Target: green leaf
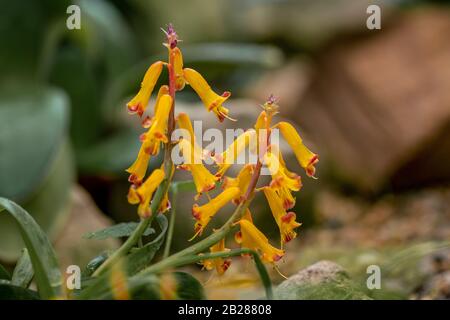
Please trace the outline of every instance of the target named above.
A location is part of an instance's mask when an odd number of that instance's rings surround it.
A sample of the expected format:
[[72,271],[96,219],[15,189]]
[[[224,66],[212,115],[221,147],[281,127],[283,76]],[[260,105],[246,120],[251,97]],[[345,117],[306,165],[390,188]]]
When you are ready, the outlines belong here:
[[156,222],[157,221],[161,230],[158,236],[152,241],[148,243],[141,248],[136,249],[126,258],[127,262],[127,271],[130,276],[135,274],[150,264],[156,253],[160,249],[167,231],[168,226],[168,222],[166,216],[160,213],[156,218]]
[[[141,248],[135,248],[128,256],[121,260],[128,275],[133,275],[135,274],[144,268],[150,263],[161,246],[163,242],[168,225],[166,215],[160,214],[155,218],[158,223],[161,230],[157,237],[153,240],[145,245]],[[109,278],[111,275],[111,270],[109,270],[97,278],[88,278],[85,282],[88,286],[82,288],[82,289],[79,293],[79,298],[84,299],[113,299],[112,294],[110,291],[110,285]],[[147,287],[152,285],[153,278],[149,276],[149,279],[139,279],[128,285],[136,287],[140,290],[144,287],[148,289]],[[92,265],[92,270],[91,274],[106,260],[107,256],[100,256],[91,261]]]
[[34,291],[21,287],[10,284],[2,283],[0,283],[0,300],[37,300],[39,299],[39,295]]
[[30,86],[18,84],[20,89],[16,88],[2,91],[0,95],[0,149],[2,155],[0,159],[0,194],[5,197],[15,199],[24,199],[37,188],[47,175],[58,153],[60,144],[64,140],[68,117],[68,100],[65,94],[60,90],[48,88],[37,88]]
[[[103,240],[109,238],[116,238],[127,237],[132,234],[139,224],[138,222],[130,222],[126,223],[120,223],[106,228],[98,231],[87,233],[82,237],[88,239]],[[155,230],[149,226],[142,235],[147,236],[155,233]]]
[[[63,223],[65,223],[65,218],[69,212],[70,197],[70,193],[74,179],[74,164],[71,149],[68,143],[63,143],[60,147],[60,149],[49,174],[40,186],[38,191],[33,194],[31,199],[20,205],[31,214],[33,218],[45,233],[51,238],[58,233]],[[0,260],[12,263],[16,262],[20,257],[20,250],[25,246],[20,234],[20,229],[11,216],[7,215],[0,215]]]
[[9,272],[0,264],[0,280],[11,280],[11,276]]
[[28,251],[25,247],[22,251],[22,254],[13,272],[11,283],[16,286],[27,288],[29,285],[34,275],[34,272]]
[[174,272],[173,274],[175,277],[177,285],[177,289],[176,293],[177,299],[184,300],[205,300],[205,295],[203,287],[199,281],[191,275],[187,273],[181,272]]
[[21,234],[29,253],[33,268],[35,272],[35,279],[41,298],[53,298],[58,296],[61,283],[61,275],[55,254],[50,242],[46,235],[35,221],[25,210],[15,203],[7,199],[0,197],[0,208],[3,208],[13,216],[20,228]]

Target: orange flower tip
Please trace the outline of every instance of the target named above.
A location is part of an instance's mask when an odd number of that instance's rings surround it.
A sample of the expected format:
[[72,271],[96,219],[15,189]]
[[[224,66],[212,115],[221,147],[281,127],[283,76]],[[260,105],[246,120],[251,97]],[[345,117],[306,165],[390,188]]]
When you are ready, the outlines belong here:
[[269,187],[273,189],[280,188],[282,186],[283,178],[281,177],[274,179],[270,182],[269,186],[271,186]]
[[198,204],[194,204],[194,205],[192,209],[192,215],[196,220],[200,219],[200,213],[198,207],[199,207]]
[[296,215],[294,212],[288,212],[288,213],[281,217],[282,222],[287,223],[288,223],[294,219],[295,221]]
[[288,199],[287,199],[285,200],[284,201],[283,206],[285,210],[288,210],[292,208],[295,204],[295,202]]
[[133,173],[129,175],[128,180],[128,181],[134,185],[136,185],[140,184],[141,181],[136,174]]
[[202,192],[207,192],[212,190],[215,189],[216,185],[217,184],[213,184],[205,186]]
[[306,170],[307,175],[312,178],[317,179],[314,175],[315,175],[315,167],[314,167],[319,161],[319,157],[316,153],[311,159],[308,164]]
[[140,103],[136,104],[133,104],[135,105],[129,103],[128,105],[127,103],[127,106],[129,114],[132,114],[139,113],[139,110],[142,110],[141,105]]
[[225,91],[221,96],[224,98],[229,98],[231,96],[231,92],[227,91]]
[[226,272],[229,268],[231,264],[231,260],[229,259],[225,260],[224,259],[222,266],[221,265],[222,271],[222,273]]
[[149,155],[153,155],[155,151],[155,148],[153,147],[146,147],[144,150],[145,153]]
[[283,255],[279,255],[275,254],[273,257],[273,261],[276,262],[280,260],[281,258],[282,260]]
[[283,243],[287,243],[291,241],[294,237],[295,239],[295,234],[293,234],[289,233],[291,234],[286,234],[283,238]]
[[163,133],[159,132],[155,132],[154,137],[155,135],[155,138],[162,141],[166,143],[167,142],[167,138]]
[[149,128],[150,127],[152,122],[152,118],[150,116],[146,116],[142,122],[142,127],[147,128]]
[[139,136],[139,140],[142,142],[144,142],[146,138],[146,135],[147,134],[143,133]]

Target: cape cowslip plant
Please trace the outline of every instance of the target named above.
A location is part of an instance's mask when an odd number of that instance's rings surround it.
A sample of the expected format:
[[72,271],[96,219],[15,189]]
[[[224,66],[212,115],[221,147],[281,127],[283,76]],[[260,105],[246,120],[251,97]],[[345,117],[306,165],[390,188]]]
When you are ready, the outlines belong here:
[[[213,112],[221,123],[225,119],[233,120],[229,115],[229,109],[223,106],[232,93],[227,91],[220,95],[214,92],[200,73],[192,69],[184,67],[182,54],[178,46],[178,36],[171,25],[165,32],[167,38],[168,62],[157,61],[148,68],[138,93],[127,105],[128,111],[143,118],[142,124],[148,131],[140,136],[142,144],[136,160],[127,170],[131,184],[127,199],[132,204],[138,204],[137,212],[141,218],[140,225],[119,250],[118,250],[95,271],[94,275],[99,275],[125,255],[139,242],[143,232],[157,215],[166,212],[170,207],[168,195],[174,170],[181,169],[190,171],[197,194],[195,198],[198,202],[202,195],[206,193],[206,203],[193,205],[192,214],[195,220],[194,229],[194,238],[204,231],[219,210],[229,203],[235,204],[236,208],[228,221],[206,238],[187,248],[143,270],[143,274],[157,273],[180,265],[187,262],[198,261],[208,270],[216,269],[219,274],[223,274],[231,264],[229,257],[250,252],[263,261],[274,264],[284,256],[283,245],[297,236],[295,229],[301,225],[296,220],[296,214],[289,211],[295,204],[295,198],[292,193],[301,189],[301,177],[289,170],[276,144],[271,144],[271,134],[274,129],[279,130],[296,155],[300,166],[304,168],[308,176],[314,177],[318,156],[305,147],[299,135],[293,126],[286,122],[271,123],[279,108],[276,100],[272,95],[263,105],[263,110],[256,121],[254,128],[243,133],[222,153],[213,155],[200,148],[196,141],[189,116],[183,112],[175,117],[175,100],[176,92],[185,89],[187,84],[196,92],[209,112]],[[249,207],[255,192],[263,192],[280,231],[281,247],[278,248],[270,244],[268,239],[253,223]],[[253,148],[258,155],[256,164],[246,164],[235,178],[224,176],[240,154],[247,148]],[[152,93],[164,67],[168,72],[169,83],[159,88],[152,116],[144,116]],[[157,155],[162,149],[165,153],[163,167],[154,170],[146,177],[147,168],[151,157]],[[238,251],[225,248],[225,237],[234,229],[239,229],[234,237],[244,251]],[[266,165],[272,177],[269,185],[257,188],[262,166]],[[170,151],[177,145],[185,162],[174,169]],[[214,175],[202,162],[207,157],[213,157],[218,169]],[[181,139],[172,142],[172,133],[177,126],[185,132]],[[218,188],[219,181],[223,181],[221,191],[212,199],[208,192]],[[168,247],[174,230],[169,230]]]
[[[126,242],[111,254],[103,254],[91,261],[85,271],[81,288],[71,295],[65,290],[57,290],[61,277],[53,268],[51,273],[45,269],[46,263],[54,261],[46,256],[53,256],[52,250],[42,251],[48,247],[31,246],[32,249],[44,253],[30,255],[33,261],[43,257],[43,266],[36,265],[37,274],[44,275],[49,273],[52,278],[41,277],[38,286],[48,298],[69,297],[104,299],[155,298],[198,298],[180,291],[191,279],[180,273],[172,273],[173,269],[187,264],[200,263],[207,270],[215,270],[222,276],[230,266],[232,256],[252,256],[265,287],[267,298],[272,298],[270,281],[263,263],[274,265],[285,255],[284,244],[297,237],[296,228],[300,226],[295,213],[290,211],[295,204],[294,192],[299,191],[302,186],[300,176],[288,170],[278,146],[272,142],[273,133],[278,130],[292,149],[300,165],[309,177],[314,177],[318,156],[308,149],[293,126],[286,122],[272,123],[279,109],[276,99],[272,95],[264,104],[254,126],[240,135],[221,153],[213,153],[202,149],[195,139],[190,117],[186,113],[175,114],[176,93],[190,86],[200,98],[208,111],[214,113],[219,121],[232,120],[229,109],[223,105],[232,94],[227,91],[220,95],[214,91],[200,73],[190,68],[184,68],[182,54],[178,46],[178,36],[170,24],[166,32],[167,41],[164,45],[168,51],[168,61],[157,61],[150,66],[144,76],[139,92],[127,105],[128,112],[142,118],[142,125],[147,131],[140,136],[141,146],[135,162],[128,169],[130,186],[128,194],[129,203],[137,206],[137,213],[140,218],[140,223],[121,224],[90,234],[88,238],[120,237],[127,236]],[[226,223],[198,242],[170,256],[170,245],[174,232],[175,207],[171,207],[169,197],[176,206],[176,194],[186,188],[196,192],[192,213],[193,219],[193,238],[202,235],[219,211],[228,204],[236,206]],[[273,246],[253,221],[250,205],[257,191],[264,194],[280,233],[280,246]],[[256,155],[256,162],[243,165],[236,177],[226,176],[228,170],[246,149]],[[168,83],[159,87],[152,113],[147,108],[152,94],[164,69],[168,71]],[[188,170],[192,176],[192,182],[178,182],[172,181],[175,170]],[[162,166],[147,173],[150,159],[164,151],[164,161]],[[149,243],[143,244],[142,237],[155,232],[150,227],[155,219],[162,231]],[[163,258],[155,264],[150,263],[166,236],[166,245]],[[266,186],[258,184],[263,167],[267,167],[272,179]],[[225,247],[225,240],[231,233],[241,249],[229,249]],[[183,160],[181,164],[175,167],[172,158],[173,148],[178,148]],[[217,169],[214,174],[203,164],[206,157],[214,160]],[[183,131],[181,138],[173,141],[172,134],[177,127]],[[7,202],[0,202],[10,212],[22,212]],[[168,228],[165,214],[171,210],[171,218]],[[37,239],[35,243],[46,244],[48,240]],[[40,236],[45,238],[41,231]]]

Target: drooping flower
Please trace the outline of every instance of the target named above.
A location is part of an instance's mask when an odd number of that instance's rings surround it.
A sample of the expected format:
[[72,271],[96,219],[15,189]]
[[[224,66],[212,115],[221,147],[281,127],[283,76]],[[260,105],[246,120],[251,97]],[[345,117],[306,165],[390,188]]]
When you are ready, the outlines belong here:
[[171,209],[171,204],[169,200],[169,196],[168,193],[165,193],[161,202],[159,210],[159,213],[164,213]]
[[292,196],[291,191],[299,191],[302,185],[300,176],[294,173],[289,171],[286,167],[284,160],[281,153],[275,145],[271,145],[270,151],[266,152],[264,156],[264,161],[268,168],[271,173],[272,179],[270,186],[275,190],[282,200],[283,206],[286,209],[291,209],[295,204],[295,198]]
[[[215,258],[213,259],[209,259],[202,261],[203,267],[207,270],[209,271],[215,268],[219,276],[224,274],[227,270],[231,264],[231,259],[221,258]],[[212,253],[223,252],[227,252],[231,250],[227,248],[225,248],[225,237],[218,242],[210,248],[210,252]]]
[[[190,162],[193,163],[202,163],[202,161],[205,157],[205,153],[197,143],[195,137],[194,131],[189,116],[185,113],[180,113],[177,117],[177,122],[180,129],[186,130],[186,131],[182,133],[183,139],[190,141],[192,147],[194,151],[193,153],[194,157],[194,159]],[[191,159],[191,156],[186,158]]]
[[157,61],[150,66],[146,72],[144,78],[141,83],[141,87],[139,91],[135,97],[131,101],[127,103],[128,111],[132,114],[137,113],[140,117],[144,113],[149,101],[150,97],[155,86],[158,80],[163,68],[164,62],[160,61]]
[[254,165],[250,164],[246,164],[241,170],[236,178],[225,177],[222,185],[223,189],[227,189],[233,187],[237,187],[241,190],[237,197],[232,200],[233,203],[237,205],[242,201],[246,191],[247,191],[249,185],[254,171]]
[[211,174],[202,162],[198,163],[195,163],[195,159],[202,156],[200,155],[196,155],[194,150],[190,142],[185,139],[181,139],[178,143],[181,152],[185,162],[183,165],[178,166],[179,168],[187,170],[191,172],[193,179],[197,191],[196,200],[204,192],[210,191],[215,188],[218,178]]
[[131,185],[129,190],[128,197],[128,202],[132,204],[139,204],[138,209],[138,215],[144,218],[149,217],[152,213],[150,207],[150,202],[152,198],[155,191],[165,178],[164,170],[160,169],[155,169],[152,173],[146,180],[143,184],[138,187]]
[[204,229],[208,224],[213,216],[223,207],[239,194],[240,192],[239,188],[233,187],[225,190],[207,203],[201,206],[195,203],[192,209],[192,214],[196,220],[195,229],[195,234],[201,234]]
[[279,129],[287,143],[288,143],[294,152],[299,163],[305,170],[308,176],[313,177],[315,173],[315,169],[314,165],[319,161],[318,155],[310,151],[303,143],[302,139],[294,127],[290,124],[286,122],[279,122],[275,127]]
[[195,70],[188,68],[183,69],[184,78],[187,82],[194,90],[200,98],[208,111],[208,112],[213,111],[216,115],[219,121],[222,122],[224,118],[228,118],[229,110],[221,105],[231,96],[230,92],[226,91],[221,95],[216,94],[211,88],[202,75]]
[[174,65],[175,79],[175,89],[178,91],[182,90],[185,86],[185,81],[183,71],[183,59],[181,51],[178,47],[174,47],[176,48],[170,49],[170,54],[171,54],[173,58],[172,59]]
[[246,131],[240,135],[229,145],[225,151],[220,154],[217,154],[213,157],[215,161],[219,168],[218,172],[216,174],[217,177],[222,177],[231,166],[236,163],[239,156],[247,147],[255,142],[256,134],[255,130],[250,129]]
[[281,244],[286,243],[295,238],[297,234],[294,230],[302,224],[296,222],[296,216],[294,212],[286,212],[283,206],[282,200],[276,193],[273,188],[269,187],[265,187],[261,189],[263,190],[270,207],[273,216],[280,230]]
[[111,269],[109,276],[109,284],[111,291],[112,296],[114,300],[130,300],[131,296],[128,286],[128,282],[126,272],[124,266],[123,260],[119,260],[119,262],[114,264]]
[[151,156],[159,153],[160,143],[162,142],[166,143],[168,140],[166,135],[167,125],[167,121],[172,104],[172,98],[168,95],[163,93],[165,89],[161,89],[156,102],[155,109],[155,114],[151,121],[150,129],[140,137],[142,142],[142,144],[138,155],[135,161],[126,171],[130,174],[129,181],[135,184],[139,184],[144,177],[147,170],[148,164]]
[[256,227],[252,222],[246,219],[241,219],[239,222],[240,228],[240,232],[238,237],[238,241],[242,247],[257,251],[261,254],[261,259],[265,262],[273,263],[281,259],[284,255],[284,250],[278,249],[272,246],[269,242],[266,236],[259,230]]

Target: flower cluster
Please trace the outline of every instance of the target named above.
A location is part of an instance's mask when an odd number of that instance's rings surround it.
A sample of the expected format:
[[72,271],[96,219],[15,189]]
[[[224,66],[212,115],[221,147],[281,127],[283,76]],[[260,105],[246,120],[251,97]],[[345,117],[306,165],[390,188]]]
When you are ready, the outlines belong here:
[[[263,192],[266,198],[274,219],[279,228],[281,243],[279,249],[270,244],[267,238],[254,224],[250,210],[246,208],[245,213],[237,223],[241,230],[235,235],[235,240],[244,248],[252,249],[259,252],[263,261],[273,263],[281,259],[284,255],[283,245],[298,236],[295,229],[301,225],[296,220],[296,214],[290,210],[295,206],[295,198],[292,193],[301,190],[302,185],[300,176],[293,172],[289,171],[277,144],[271,144],[271,135],[273,130],[278,129],[293,151],[300,165],[305,171],[307,176],[314,177],[315,171],[315,166],[318,161],[318,156],[309,150],[304,144],[300,136],[292,125],[287,122],[282,122],[272,125],[272,117],[278,113],[279,108],[274,97],[272,95],[263,106],[263,110],[260,114],[253,129],[247,131],[241,135],[221,154],[214,157],[219,169],[215,176],[223,179],[222,187],[225,191],[212,201],[218,203],[216,205],[209,203],[199,208],[196,204],[193,210],[197,221],[196,230],[203,229],[217,211],[228,200],[236,205],[240,205],[249,200],[251,184],[254,188],[262,165],[266,166],[270,173],[272,178],[269,184],[256,189],[255,191]],[[235,178],[224,176],[228,169],[241,152],[247,148],[254,149],[258,156],[258,164],[245,164]],[[230,261],[216,259],[215,265],[219,275],[229,266]],[[208,260],[203,263],[208,270],[214,263]],[[216,252],[218,247],[212,247],[210,252]]]
[[[142,126],[148,130],[139,137],[142,143],[136,161],[126,170],[129,174],[130,188],[128,195],[128,201],[132,204],[138,204],[138,214],[143,218],[149,217],[152,213],[149,205],[155,191],[167,175],[162,168],[153,171],[145,181],[145,177],[151,157],[156,156],[160,151],[161,144],[170,144],[168,131],[171,111],[173,113],[175,92],[183,89],[188,83],[200,97],[208,111],[212,111],[221,122],[228,117],[229,110],[222,105],[231,96],[230,92],[225,92],[221,95],[216,94],[211,88],[201,74],[195,70],[183,67],[183,59],[181,51],[177,46],[178,38],[176,33],[170,24],[166,32],[167,40],[164,44],[168,50],[169,62],[158,61],[152,64],[147,70],[141,83],[140,90],[132,100],[127,103],[128,112],[143,118]],[[201,165],[197,165],[192,161],[186,161],[186,165],[180,167],[191,171],[199,194],[214,188],[217,178],[212,175]],[[150,98],[165,66],[169,72],[169,85],[162,85],[158,91],[152,117],[148,115],[144,117]],[[191,147],[198,151],[194,144],[194,140],[188,139],[179,141],[179,145],[185,155],[191,152]],[[177,120],[178,126],[192,132],[192,126],[187,115],[181,113]],[[159,209],[161,213],[171,207],[166,194],[164,200]]]
[[[153,195],[158,187],[166,179],[171,179],[172,173],[165,172],[167,165],[155,170],[145,179],[150,158],[158,154],[162,143],[167,148],[176,143],[184,162],[176,168],[190,171],[197,192],[195,197],[196,203],[202,198],[206,198],[203,204],[195,203],[192,209],[192,214],[195,220],[194,237],[202,234],[216,214],[225,206],[230,203],[242,209],[242,213],[234,223],[241,228],[235,236],[235,241],[244,248],[253,250],[259,253],[264,262],[274,263],[284,256],[283,245],[297,236],[295,229],[301,225],[296,220],[296,214],[290,210],[295,206],[295,198],[293,194],[301,189],[302,185],[300,176],[293,172],[289,171],[277,145],[271,143],[272,130],[278,130],[292,149],[300,165],[309,177],[314,177],[318,156],[310,151],[303,143],[295,128],[287,122],[272,123],[272,117],[278,113],[277,101],[272,96],[264,103],[262,111],[256,121],[254,128],[247,130],[235,139],[222,153],[212,154],[202,149],[195,139],[192,124],[188,115],[184,113],[173,116],[175,92],[183,90],[187,84],[196,92],[209,112],[213,112],[220,122],[229,117],[229,110],[222,105],[232,95],[227,91],[220,95],[214,92],[201,74],[191,68],[184,68],[182,53],[177,46],[178,38],[172,27],[168,26],[166,45],[169,52],[169,62],[158,61],[151,65],[145,75],[138,93],[127,105],[129,112],[140,116],[143,120],[142,124],[148,131],[141,135],[142,145],[136,160],[127,170],[131,184],[128,196],[129,203],[138,205],[138,213],[143,219],[152,215],[150,207]],[[252,215],[248,207],[254,192],[263,192],[266,198],[274,219],[279,228],[281,241],[280,248],[272,246],[267,238],[253,223]],[[235,163],[238,156],[247,149],[257,154],[257,163],[244,165],[236,177],[226,177],[227,170]],[[152,117],[144,116],[151,95],[164,67],[169,70],[169,85],[163,85],[159,88]],[[216,269],[219,274],[223,274],[230,265],[230,260],[224,258],[204,259],[203,265],[207,270]],[[267,167],[271,175],[271,181],[268,185],[257,188],[258,179],[263,166]],[[172,117],[175,125],[184,132],[178,141],[170,141]],[[226,252],[224,238],[210,248],[211,253]],[[214,174],[203,164],[207,157],[212,158],[218,168]],[[166,193],[159,208],[159,212],[164,212],[171,206]],[[216,195],[212,198],[208,192],[217,188]]]

